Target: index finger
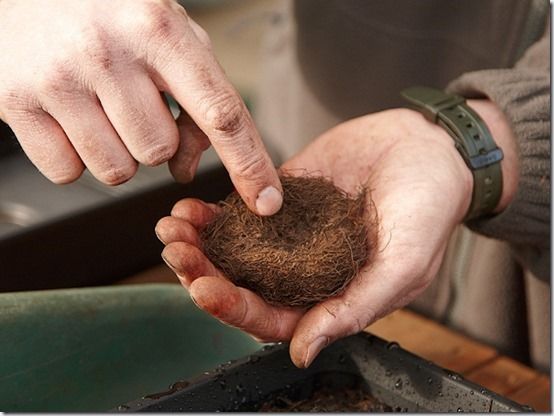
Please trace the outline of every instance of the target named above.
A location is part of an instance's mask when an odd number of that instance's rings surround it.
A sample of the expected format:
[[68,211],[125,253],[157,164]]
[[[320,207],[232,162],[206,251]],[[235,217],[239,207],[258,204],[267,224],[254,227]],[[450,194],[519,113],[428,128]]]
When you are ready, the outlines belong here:
[[227,169],[237,190],[249,208],[260,215],[271,215],[277,212],[282,204],[282,187],[276,170],[247,109],[239,94],[230,83],[214,56],[204,31],[189,18],[186,23],[189,29],[181,32],[181,38],[173,42],[160,43],[161,50],[157,51],[154,68],[164,89],[174,97],[207,136]]

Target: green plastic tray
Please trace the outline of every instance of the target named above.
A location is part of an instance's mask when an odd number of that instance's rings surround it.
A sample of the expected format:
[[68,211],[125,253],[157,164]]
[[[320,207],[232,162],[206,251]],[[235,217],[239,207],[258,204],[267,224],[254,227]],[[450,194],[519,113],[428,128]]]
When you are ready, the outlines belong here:
[[252,353],[260,348],[260,344],[237,330],[223,325],[196,308],[185,291],[179,285],[163,284],[140,285],[9,293],[0,294],[0,411],[40,411],[44,412],[79,411],[104,411],[152,392],[165,390],[175,380],[197,375],[222,363]]

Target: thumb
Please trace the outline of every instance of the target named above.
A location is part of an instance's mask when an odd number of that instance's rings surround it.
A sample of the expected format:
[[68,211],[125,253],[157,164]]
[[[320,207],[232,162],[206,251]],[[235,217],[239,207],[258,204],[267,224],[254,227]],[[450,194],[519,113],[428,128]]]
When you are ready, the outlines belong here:
[[304,315],[295,329],[290,345],[290,355],[293,362],[298,368],[307,368],[323,349],[336,340],[362,331],[373,318],[371,311],[366,308],[362,311],[341,297],[337,297],[328,300],[315,306]]

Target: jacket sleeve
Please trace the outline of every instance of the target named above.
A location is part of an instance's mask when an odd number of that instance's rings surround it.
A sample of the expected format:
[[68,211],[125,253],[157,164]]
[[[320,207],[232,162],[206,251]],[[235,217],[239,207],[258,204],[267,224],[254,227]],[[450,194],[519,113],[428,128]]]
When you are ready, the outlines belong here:
[[468,98],[480,98],[487,97],[502,109],[511,123],[516,136],[520,163],[520,175],[517,192],[512,202],[504,211],[493,217],[471,220],[467,225],[473,230],[482,234],[509,242],[520,261],[538,277],[544,280],[550,279],[550,84],[550,23],[541,39],[531,46],[513,68],[477,71],[464,74],[449,84],[448,90]]

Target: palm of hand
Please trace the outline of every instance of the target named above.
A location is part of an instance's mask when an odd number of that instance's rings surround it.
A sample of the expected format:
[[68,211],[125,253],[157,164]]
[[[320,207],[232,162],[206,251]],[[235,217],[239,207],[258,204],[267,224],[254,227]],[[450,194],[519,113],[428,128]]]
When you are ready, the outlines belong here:
[[409,110],[391,110],[346,122],[327,132],[281,168],[291,173],[314,172],[330,178],[345,191],[355,194],[363,186],[368,186],[379,217],[379,243],[370,264],[364,268],[341,295],[326,300],[308,310],[269,306],[251,291],[233,286],[202,254],[196,228],[202,227],[214,214],[215,207],[196,200],[183,200],[176,205],[171,216],[161,220],[157,227],[158,236],[167,244],[163,254],[199,306],[224,322],[237,327],[264,341],[291,340],[290,356],[297,366],[307,367],[322,348],[334,340],[363,330],[368,324],[414,299],[430,282],[438,270],[450,234],[468,208],[468,196],[471,191],[471,175],[454,149],[446,133]]

